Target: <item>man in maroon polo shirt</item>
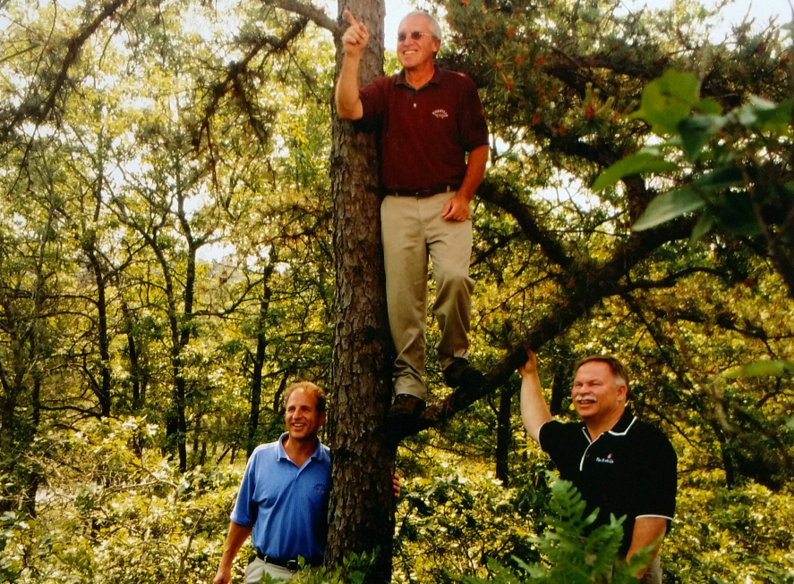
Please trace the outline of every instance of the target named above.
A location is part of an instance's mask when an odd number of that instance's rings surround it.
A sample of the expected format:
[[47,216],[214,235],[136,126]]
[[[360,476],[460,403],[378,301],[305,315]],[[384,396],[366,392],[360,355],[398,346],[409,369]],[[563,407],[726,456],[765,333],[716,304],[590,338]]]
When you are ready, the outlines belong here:
[[441,32],[437,22],[425,12],[411,12],[398,25],[398,58],[404,69],[397,75],[377,78],[361,90],[358,84],[359,63],[369,35],[366,27],[345,10],[345,17],[350,25],[342,37],[345,54],[335,94],[339,117],[356,121],[356,128],[378,132],[380,144],[380,180],[384,198],[380,209],[390,327],[397,354],[394,372],[395,402],[389,412],[390,421],[402,425],[419,415],[425,406],[427,392],[424,380],[428,256],[432,261],[436,290],[435,311],[441,334],[436,348],[446,383],[452,387],[472,387],[482,382],[483,375],[468,363],[472,279],[468,276],[472,242],[470,203],[484,175],[488,157],[488,130],[475,84],[468,76],[436,67],[433,60],[441,45]]

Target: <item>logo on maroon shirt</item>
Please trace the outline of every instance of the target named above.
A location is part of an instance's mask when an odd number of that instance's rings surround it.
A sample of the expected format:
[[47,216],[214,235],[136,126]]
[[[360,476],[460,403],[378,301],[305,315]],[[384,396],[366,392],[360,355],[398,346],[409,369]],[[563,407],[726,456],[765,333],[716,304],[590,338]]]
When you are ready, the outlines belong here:
[[448,114],[445,110],[441,109],[437,109],[432,112],[432,115],[440,119],[446,118],[450,116]]

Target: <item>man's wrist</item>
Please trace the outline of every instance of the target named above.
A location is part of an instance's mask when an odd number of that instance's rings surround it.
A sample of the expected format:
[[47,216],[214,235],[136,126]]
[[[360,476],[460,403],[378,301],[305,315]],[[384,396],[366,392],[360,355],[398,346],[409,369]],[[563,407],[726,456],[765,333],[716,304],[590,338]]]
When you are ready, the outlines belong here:
[[354,61],[356,65],[361,60],[362,56],[362,51],[355,52],[349,51],[343,47],[343,51],[344,59]]
[[472,201],[473,199],[474,194],[460,188],[457,192],[457,196],[462,199],[464,199],[467,203]]

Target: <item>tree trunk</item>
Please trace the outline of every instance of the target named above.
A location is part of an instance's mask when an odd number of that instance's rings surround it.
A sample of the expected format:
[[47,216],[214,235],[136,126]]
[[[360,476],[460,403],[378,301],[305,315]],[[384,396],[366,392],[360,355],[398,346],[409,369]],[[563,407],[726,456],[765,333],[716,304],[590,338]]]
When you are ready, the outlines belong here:
[[565,397],[570,393],[569,384],[570,374],[561,367],[557,367],[554,372],[550,404],[550,410],[553,415],[557,416],[563,413],[563,402]]
[[140,412],[145,404],[146,398],[145,392],[146,386],[139,357],[139,353],[137,343],[135,337],[134,322],[134,318],[126,301],[122,298],[120,304],[123,317],[123,331],[127,338],[128,348],[129,370],[129,377],[131,385],[132,395],[132,411],[136,414]]
[[[391,581],[391,545],[394,528],[394,503],[391,481],[395,451],[385,444],[382,428],[391,397],[390,369],[393,351],[388,327],[383,276],[383,259],[380,238],[377,150],[373,136],[353,133],[350,123],[337,118],[334,111],[333,127],[332,182],[334,205],[335,299],[337,316],[333,352],[332,378],[333,404],[329,414],[329,434],[333,457],[332,478],[334,486],[330,496],[328,545],[325,561],[330,565],[338,564],[351,553],[379,551],[369,582]],[[340,16],[345,7],[368,26],[370,34],[369,46],[362,61],[360,80],[363,85],[382,72],[384,1],[355,0],[340,5]],[[337,75],[340,69],[343,52],[338,44]]]
[[[26,465],[27,467],[23,475],[25,479],[23,497],[21,510],[27,515],[31,517],[36,517],[36,495],[42,479],[41,467],[37,461],[31,460]],[[30,423],[29,436],[30,443],[27,445],[28,449],[33,442],[38,431],[41,415],[41,397],[42,375],[40,368],[34,374],[34,379],[31,398],[32,414]]]
[[109,345],[110,345],[107,314],[106,278],[99,260],[96,248],[96,241],[93,237],[84,247],[97,289],[96,303],[98,319],[98,340],[100,361],[99,365],[100,371],[100,381],[93,384],[100,406],[101,417],[106,418],[110,416],[112,404],[111,387],[112,382]]
[[179,472],[184,473],[187,469],[187,453],[186,440],[187,436],[186,407],[186,381],[183,375],[183,368],[180,357],[172,354],[172,367],[174,379],[174,385],[172,389],[171,401],[166,416],[167,449],[170,453],[176,448],[179,464]]
[[509,485],[509,454],[512,447],[512,423],[511,412],[512,398],[515,393],[515,388],[508,386],[503,386],[500,393],[500,398],[497,422],[496,474],[497,479],[502,482],[503,487],[507,488]]
[[259,425],[259,416],[261,408],[262,377],[268,340],[266,333],[267,327],[267,321],[272,293],[269,281],[274,269],[274,252],[271,248],[271,260],[266,267],[263,277],[263,291],[260,300],[260,311],[258,319],[256,337],[257,343],[251,382],[251,400],[246,449],[247,455],[249,458],[257,445],[257,433]]

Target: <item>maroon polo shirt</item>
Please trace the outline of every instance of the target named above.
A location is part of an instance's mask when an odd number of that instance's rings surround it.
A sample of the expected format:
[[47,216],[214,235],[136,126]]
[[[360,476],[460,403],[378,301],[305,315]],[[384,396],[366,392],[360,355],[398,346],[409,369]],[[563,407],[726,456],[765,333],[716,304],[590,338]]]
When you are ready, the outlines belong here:
[[405,189],[422,189],[444,185],[460,186],[466,173],[466,154],[479,146],[488,144],[488,128],[483,115],[481,103],[474,83],[468,76],[436,67],[432,80],[417,90],[406,83],[404,70],[394,76],[376,78],[359,92],[363,108],[363,117],[356,123],[357,127],[379,132],[380,148],[380,177],[382,187],[387,191]]

